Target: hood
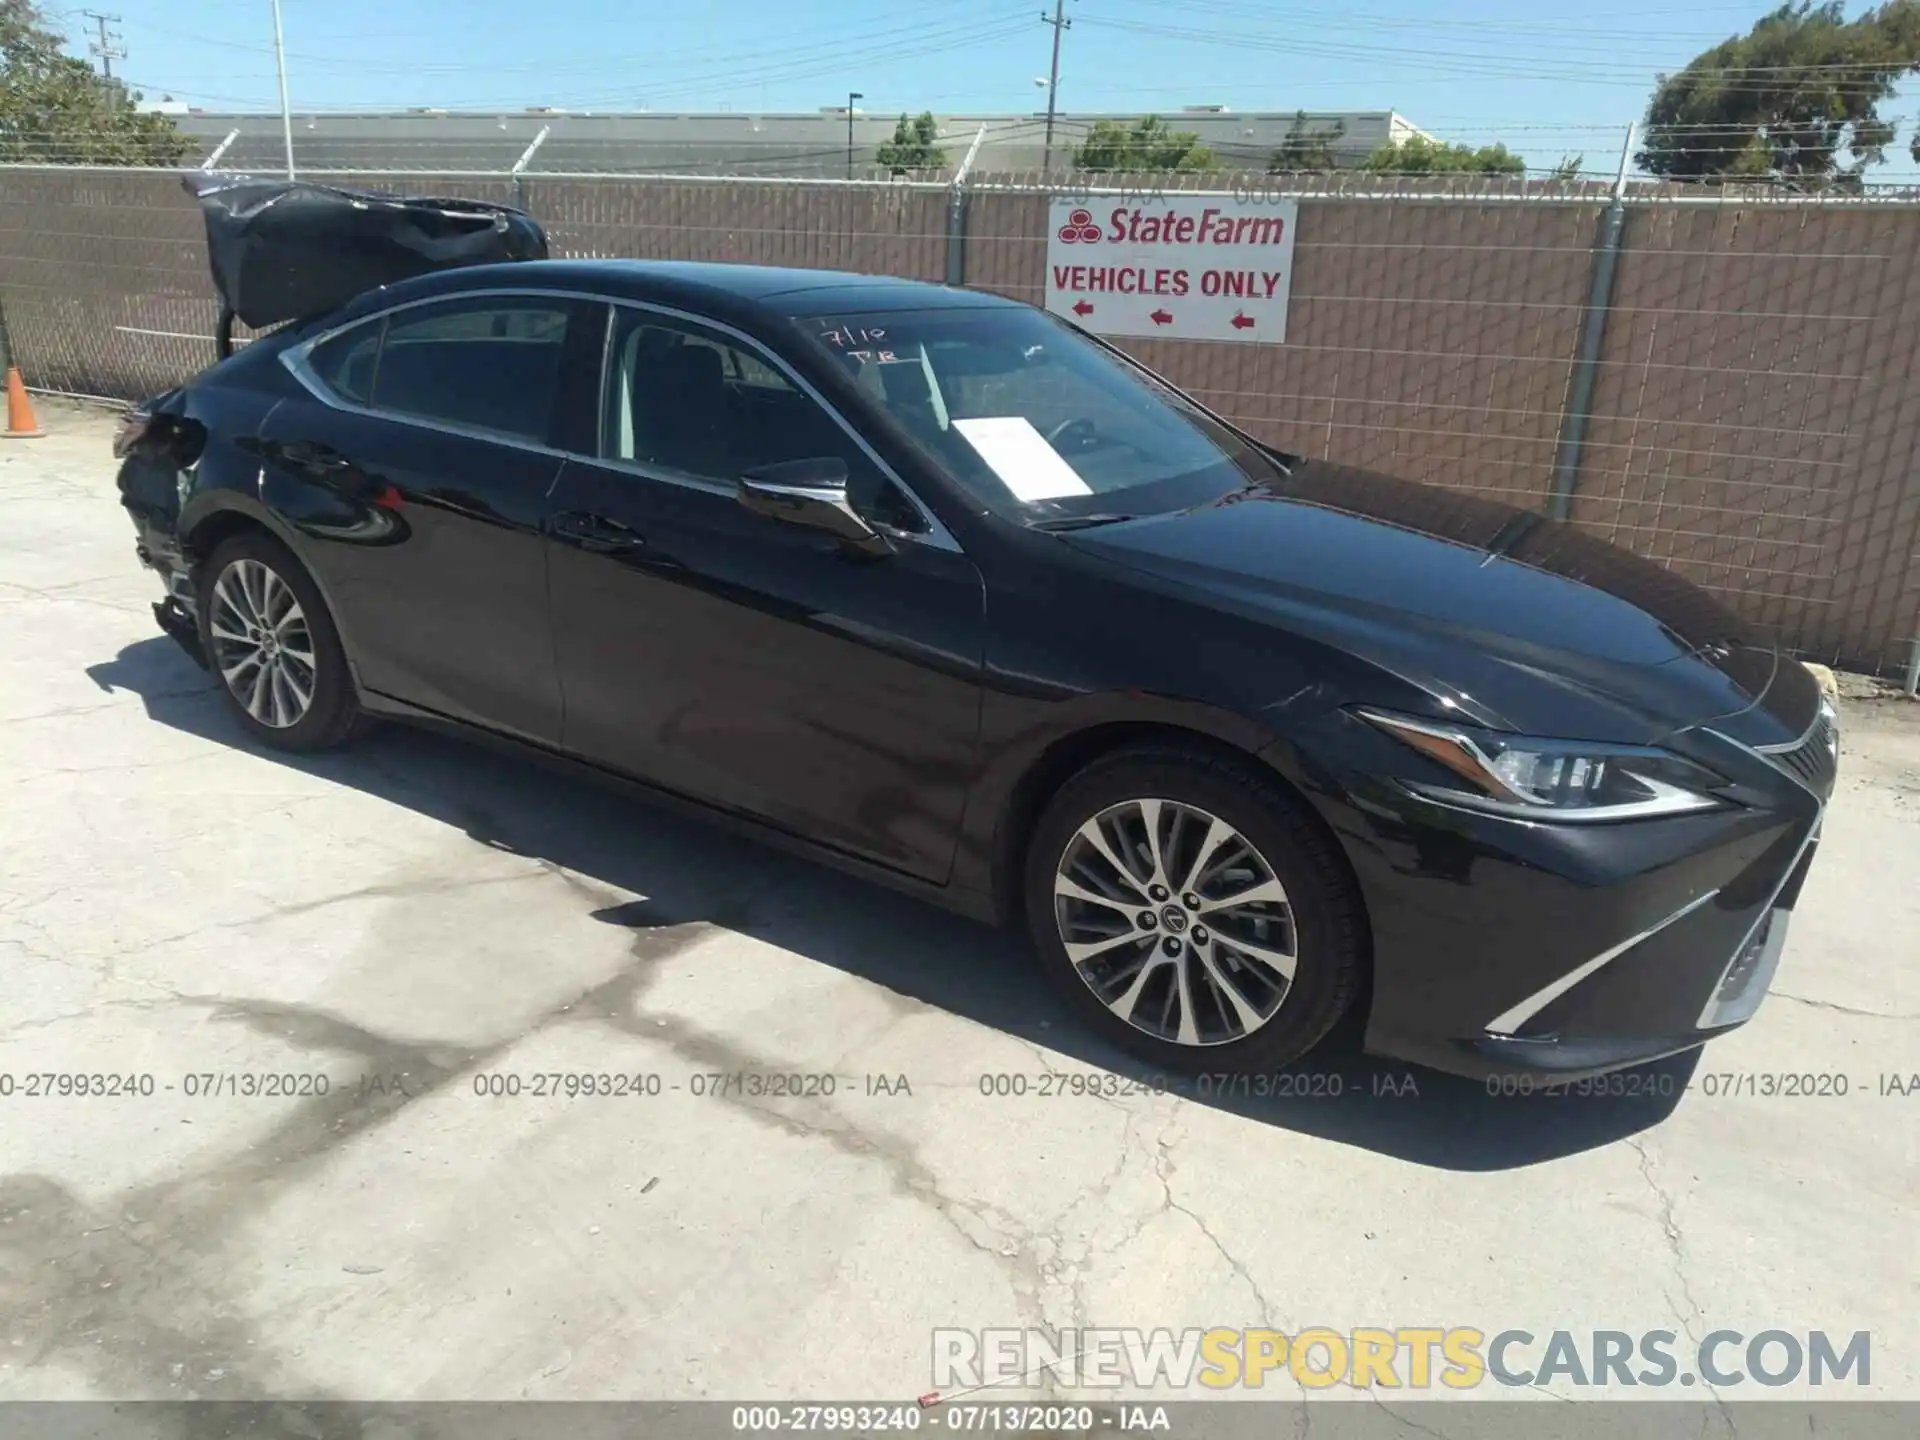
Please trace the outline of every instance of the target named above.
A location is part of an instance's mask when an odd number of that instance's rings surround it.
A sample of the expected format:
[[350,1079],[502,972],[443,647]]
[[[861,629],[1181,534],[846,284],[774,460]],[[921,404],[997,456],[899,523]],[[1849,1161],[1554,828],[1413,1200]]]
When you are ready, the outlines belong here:
[[1578,691],[1632,717],[1649,736],[1753,711],[1768,695],[1781,660],[1774,642],[1700,588],[1661,567],[1566,523],[1498,502],[1341,466],[1308,461],[1296,465],[1291,475],[1190,511],[1063,536],[1085,552],[1195,588],[1218,600],[1288,619],[1332,642],[1368,655],[1409,677],[1466,696],[1493,723],[1524,730],[1547,721],[1537,713],[1515,713],[1510,696],[1541,688],[1494,683],[1503,711],[1472,689],[1492,669],[1526,671],[1555,692]]

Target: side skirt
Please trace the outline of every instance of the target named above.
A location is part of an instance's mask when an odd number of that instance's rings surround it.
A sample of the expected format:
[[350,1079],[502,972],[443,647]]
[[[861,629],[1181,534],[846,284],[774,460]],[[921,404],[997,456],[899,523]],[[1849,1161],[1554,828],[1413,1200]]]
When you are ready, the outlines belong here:
[[815,842],[749,816],[722,809],[561,752],[459,721],[376,692],[362,691],[361,707],[370,715],[477,744],[497,752],[527,759],[549,770],[599,785],[628,797],[809,860],[991,926],[999,925],[992,896],[935,884]]

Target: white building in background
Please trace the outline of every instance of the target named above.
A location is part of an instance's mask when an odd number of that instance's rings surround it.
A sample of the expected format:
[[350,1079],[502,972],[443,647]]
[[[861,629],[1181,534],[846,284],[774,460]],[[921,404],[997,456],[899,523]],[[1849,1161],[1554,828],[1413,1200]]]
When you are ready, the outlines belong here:
[[[848,169],[848,114],[844,105],[803,113],[698,112],[587,112],[542,108],[508,111],[297,112],[293,118],[297,160],[315,170],[506,171],[538,141],[524,172],[663,172],[840,176]],[[1228,168],[1263,172],[1297,119],[1295,110],[1238,111],[1218,104],[1156,112],[1173,129],[1193,132]],[[985,130],[975,168],[985,171],[1036,171],[1043,165],[1045,114],[937,114],[939,142],[951,167]],[[280,115],[183,109],[167,104],[166,111],[210,152],[235,133],[218,164],[222,171],[274,171],[284,160]],[[1395,111],[1306,112],[1308,129],[1344,129],[1333,147],[1337,164],[1353,165],[1381,143],[1426,134]],[[860,174],[873,170],[877,148],[891,138],[899,112],[859,108],[853,114],[853,168]],[[1055,116],[1053,167],[1070,168],[1073,150],[1099,121],[1137,122],[1140,113],[1070,112]]]

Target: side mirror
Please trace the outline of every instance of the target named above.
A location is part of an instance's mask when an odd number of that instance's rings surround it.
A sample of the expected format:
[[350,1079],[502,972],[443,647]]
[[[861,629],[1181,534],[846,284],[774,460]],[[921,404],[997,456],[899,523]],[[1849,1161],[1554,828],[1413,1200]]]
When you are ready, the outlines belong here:
[[844,461],[836,457],[820,457],[771,464],[748,471],[739,479],[739,502],[756,515],[833,534],[855,553],[877,558],[894,553],[892,543],[853,510],[848,495],[848,471]]

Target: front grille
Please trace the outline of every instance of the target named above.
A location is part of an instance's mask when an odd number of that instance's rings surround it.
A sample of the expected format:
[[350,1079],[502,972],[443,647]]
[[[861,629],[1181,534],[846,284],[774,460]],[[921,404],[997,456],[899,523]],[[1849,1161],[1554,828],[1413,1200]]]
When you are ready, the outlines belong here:
[[1823,706],[1814,726],[1804,739],[1792,747],[1767,751],[1768,757],[1783,767],[1823,799],[1831,794],[1837,776],[1838,754],[1838,731],[1832,711]]

